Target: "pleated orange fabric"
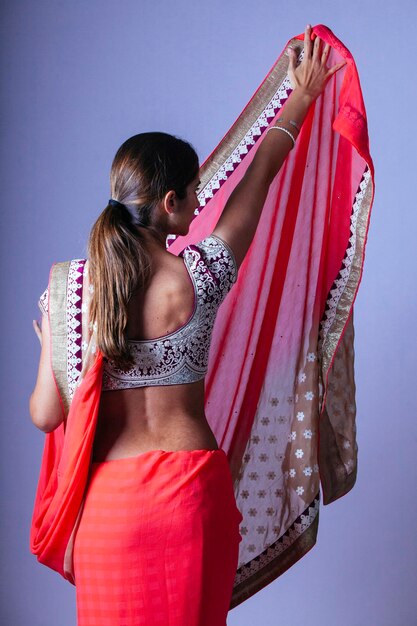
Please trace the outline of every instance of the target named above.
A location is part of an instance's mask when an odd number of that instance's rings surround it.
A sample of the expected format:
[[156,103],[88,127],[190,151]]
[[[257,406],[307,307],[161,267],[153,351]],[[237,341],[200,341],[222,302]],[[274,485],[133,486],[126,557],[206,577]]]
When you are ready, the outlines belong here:
[[225,450],[193,450],[172,451],[152,450],[131,458],[119,459],[92,464],[83,508],[74,542],[74,566],[76,583],[78,626],[225,626],[237,565],[240,540],[239,525],[242,519],[234,497],[232,478]]

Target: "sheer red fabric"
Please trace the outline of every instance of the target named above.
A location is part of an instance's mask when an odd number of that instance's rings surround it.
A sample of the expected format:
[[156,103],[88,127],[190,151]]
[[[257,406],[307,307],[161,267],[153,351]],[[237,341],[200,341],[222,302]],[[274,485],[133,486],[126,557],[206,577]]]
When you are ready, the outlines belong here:
[[[313,546],[316,541],[321,481],[324,504],[329,504],[349,491],[355,484],[357,465],[355,386],[353,368],[353,305],[361,278],[370,212],[374,193],[374,173],[368,140],[366,114],[354,58],[326,26],[316,26],[313,31],[331,46],[329,67],[345,58],[348,64],[333,76],[309,112],[296,144],[271,186],[252,245],[239,271],[238,280],[219,312],[213,337],[206,383],[206,413],[218,442],[228,453],[234,478],[237,503],[245,518],[240,528],[243,536],[232,604],[238,604],[290,567]],[[245,172],[269,128],[280,115],[291,88],[286,75],[287,60],[282,54],[237,120],[202,167],[201,208],[187,236],[175,239],[169,248],[175,253],[191,241],[199,241],[213,229],[227,200]],[[302,35],[287,43],[296,47]]]
[[[230,607],[239,604],[287,570],[316,543],[321,484],[325,505],[346,494],[355,484],[357,467],[356,416],[353,358],[353,306],[361,278],[371,208],[374,195],[374,169],[369,150],[366,116],[358,75],[352,55],[327,27],[319,24],[312,31],[331,45],[328,66],[346,58],[347,65],[333,76],[309,112],[294,149],[272,183],[253,242],[239,271],[238,279],[218,311],[211,344],[205,402],[206,415],[220,447],[226,451],[233,476],[236,501],[242,515],[239,559]],[[93,369],[84,368],[71,405],[65,436],[61,427],[47,437],[33,519],[31,548],[39,560],[71,579],[64,566],[65,551],[69,555],[71,529],[75,523],[88,465],[100,384],[100,355],[96,355]],[[168,238],[169,249],[176,255],[187,245],[198,242],[212,232],[230,194],[242,178],[266,132],[280,114],[292,89],[286,74],[287,57],[282,53],[239,117],[201,167],[200,209],[186,237]],[[301,58],[303,34],[287,42],[298,49]],[[59,490],[68,497],[62,502]]]

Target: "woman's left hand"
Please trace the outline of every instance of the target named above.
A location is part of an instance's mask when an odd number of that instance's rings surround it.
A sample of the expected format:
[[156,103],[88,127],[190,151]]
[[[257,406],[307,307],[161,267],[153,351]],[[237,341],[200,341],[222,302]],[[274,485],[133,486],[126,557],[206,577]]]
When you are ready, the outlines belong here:
[[42,347],[42,333],[41,329],[37,320],[33,320],[32,324],[36,334],[37,335],[41,345]]
[[297,66],[297,55],[295,49],[291,47],[286,50],[289,58],[289,63],[287,72],[293,89],[304,92],[314,101],[321,93],[324,89],[327,82],[332,75],[346,65],[346,60],[327,68],[327,61],[331,48],[327,42],[322,48],[324,42],[316,35],[313,43],[311,38],[314,34],[311,25],[307,25],[304,36],[304,54],[302,62]]

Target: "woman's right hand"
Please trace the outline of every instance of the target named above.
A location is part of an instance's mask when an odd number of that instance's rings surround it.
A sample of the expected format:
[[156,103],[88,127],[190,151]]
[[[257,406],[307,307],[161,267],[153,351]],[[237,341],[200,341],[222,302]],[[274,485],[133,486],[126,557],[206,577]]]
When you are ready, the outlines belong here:
[[322,41],[317,35],[313,43],[311,37],[312,28],[309,24],[305,29],[304,44],[304,56],[299,66],[296,66],[297,58],[297,53],[291,46],[287,51],[289,58],[288,73],[293,89],[303,91],[314,101],[323,91],[328,80],[333,74],[346,65],[346,61],[341,62],[328,69],[326,64],[328,55],[330,51],[330,45],[326,44],[322,50]]

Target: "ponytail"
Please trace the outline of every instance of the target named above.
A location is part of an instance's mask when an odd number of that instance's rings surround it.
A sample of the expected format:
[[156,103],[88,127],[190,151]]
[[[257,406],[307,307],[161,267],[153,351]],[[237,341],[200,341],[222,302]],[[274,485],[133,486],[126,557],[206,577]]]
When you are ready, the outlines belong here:
[[132,294],[137,288],[145,288],[150,276],[151,258],[142,242],[142,236],[137,228],[128,209],[121,205],[108,204],[91,229],[88,245],[88,253],[90,268],[90,279],[93,286],[93,290],[90,306],[90,323],[96,324],[97,334],[97,346],[104,356],[116,362],[119,367],[126,368],[133,365],[126,332],[128,317],[128,304]]
[[90,304],[90,322],[96,326],[97,346],[104,356],[116,362],[117,366],[123,369],[131,367],[133,362],[126,333],[128,318],[128,304],[133,293],[139,289],[145,290],[149,283],[152,258],[146,248],[142,229],[137,227],[138,219],[160,242],[166,234],[159,226],[155,209],[168,191],[174,190],[179,199],[185,199],[188,185],[197,176],[199,169],[198,157],[192,145],[175,136],[160,132],[146,132],[132,136],[121,145],[113,160],[110,175],[110,202],[94,224],[89,237],[88,254],[90,265],[90,280],[94,290]]

